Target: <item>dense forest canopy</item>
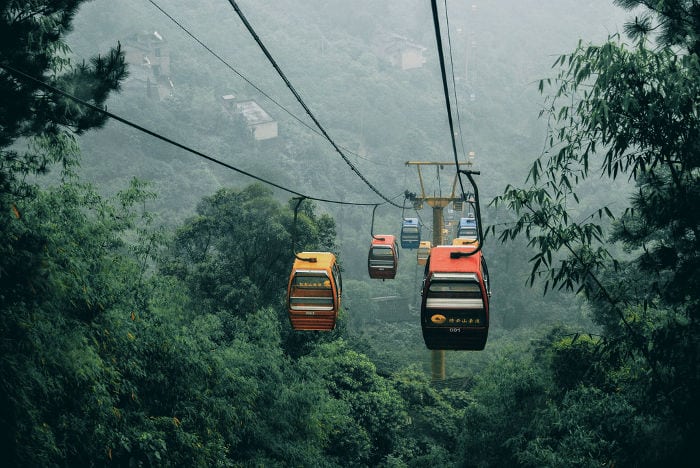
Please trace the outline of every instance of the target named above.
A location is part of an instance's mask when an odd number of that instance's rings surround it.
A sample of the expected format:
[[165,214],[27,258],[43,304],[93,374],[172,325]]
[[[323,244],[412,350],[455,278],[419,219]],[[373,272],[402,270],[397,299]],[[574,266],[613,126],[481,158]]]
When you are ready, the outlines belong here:
[[[418,318],[421,271],[413,251],[402,250],[397,280],[369,281],[366,270],[372,208],[305,201],[298,206],[290,193],[226,170],[106,117],[102,108],[277,184],[328,199],[380,202],[318,134],[233,12],[230,2],[37,0],[32,2],[0,1],[0,438],[6,466],[688,466],[698,456],[700,352],[700,211],[697,102],[700,97],[700,11],[694,1],[502,1],[442,2],[440,9],[454,77],[452,97],[460,110],[458,140],[475,153],[488,235],[483,249],[493,276],[492,324],[487,348],[480,353],[448,352],[446,379],[432,379]],[[430,4],[419,0],[383,2],[239,2],[246,15],[292,82],[359,171],[388,195],[401,200],[405,190],[417,191],[418,177],[406,160],[449,160],[451,151]],[[335,252],[344,270],[343,305],[333,332],[294,332],[285,309],[285,288],[295,249]],[[260,104],[276,124],[274,138],[231,108],[250,101]],[[399,43],[423,54],[419,66],[399,67],[383,46]],[[377,211],[374,231],[396,234],[402,211],[385,205]],[[427,192],[448,192],[454,174],[446,166],[425,178]],[[93,104],[88,108],[40,82]],[[417,213],[430,225],[429,210]]]

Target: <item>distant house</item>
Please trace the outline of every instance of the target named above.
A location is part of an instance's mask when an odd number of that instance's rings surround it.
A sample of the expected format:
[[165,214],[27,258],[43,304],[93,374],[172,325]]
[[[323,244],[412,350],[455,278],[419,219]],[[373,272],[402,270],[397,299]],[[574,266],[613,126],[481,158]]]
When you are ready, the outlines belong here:
[[241,113],[245,119],[250,130],[256,140],[267,140],[278,136],[278,129],[277,122],[271,118],[267,112],[260,107],[255,101],[250,100],[236,103],[237,111]]
[[232,94],[222,96],[222,108],[231,115],[237,114],[243,117],[247,126],[255,140],[266,140],[278,137],[278,126],[276,121],[258,104],[253,100],[237,100],[236,96]]
[[140,91],[145,90],[146,96],[150,98],[164,99],[172,95],[174,86],[170,77],[170,56],[168,44],[157,31],[145,33],[137,33],[123,40],[123,48],[126,61],[129,65],[129,76],[124,83],[124,88]]
[[378,49],[379,55],[383,57],[390,62],[392,66],[400,67],[403,70],[421,68],[426,62],[424,55],[427,48],[413,42],[406,37],[395,34],[389,34],[380,39],[380,44]]
[[223,108],[228,112],[235,112],[236,96],[235,94],[229,94],[228,95],[224,95],[221,99]]

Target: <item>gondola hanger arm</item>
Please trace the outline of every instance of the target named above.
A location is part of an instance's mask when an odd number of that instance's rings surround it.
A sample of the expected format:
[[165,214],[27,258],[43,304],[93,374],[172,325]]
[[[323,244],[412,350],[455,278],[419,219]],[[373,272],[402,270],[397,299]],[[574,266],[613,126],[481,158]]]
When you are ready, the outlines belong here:
[[307,197],[296,197],[297,201],[294,210],[294,214],[292,230],[292,249],[295,257],[299,260],[311,262],[315,262],[318,260],[315,258],[307,258],[301,257],[297,254],[296,249],[296,241],[297,227],[298,211],[301,204]]
[[371,231],[371,236],[373,239],[382,240],[382,241],[386,238],[382,237],[378,237],[374,235],[373,229],[374,225],[375,217],[376,210],[379,205],[377,204],[375,204],[372,212]]

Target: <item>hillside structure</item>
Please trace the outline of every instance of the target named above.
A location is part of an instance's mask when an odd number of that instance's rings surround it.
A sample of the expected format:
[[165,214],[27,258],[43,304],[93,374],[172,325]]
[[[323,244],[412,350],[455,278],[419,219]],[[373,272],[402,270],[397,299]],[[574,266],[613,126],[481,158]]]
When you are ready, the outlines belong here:
[[170,67],[171,63],[169,47],[167,42],[160,33],[154,31],[134,34],[123,40],[123,48],[126,61],[129,65],[129,77],[125,80],[123,85],[126,90],[145,91],[145,95],[149,98],[162,100],[172,96],[174,86],[170,76],[171,71]]

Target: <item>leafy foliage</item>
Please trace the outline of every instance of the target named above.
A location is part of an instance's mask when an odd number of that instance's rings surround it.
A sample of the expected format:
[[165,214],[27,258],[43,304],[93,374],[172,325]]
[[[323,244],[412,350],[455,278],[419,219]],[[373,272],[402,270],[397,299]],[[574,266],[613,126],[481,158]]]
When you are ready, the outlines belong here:
[[[28,85],[3,69],[0,73],[0,239],[0,439],[6,462],[12,466],[94,465],[145,466],[661,466],[696,458],[698,363],[698,180],[696,108],[698,73],[692,2],[617,2],[628,8],[643,3],[651,10],[632,27],[639,42],[631,49],[614,39],[601,46],[582,46],[556,61],[560,76],[541,85],[555,85],[545,113],[551,126],[548,150],[531,168],[528,188],[509,187],[496,203],[511,208],[516,220],[499,235],[503,241],[524,238],[534,252],[529,284],[543,284],[550,299],[553,289],[582,293],[599,329],[587,334],[564,327],[535,332],[529,329],[509,332],[499,352],[457,356],[459,378],[431,383],[416,363],[417,326],[374,320],[388,308],[416,310],[407,298],[420,279],[391,289],[353,279],[346,284],[358,295],[345,302],[368,333],[361,337],[347,335],[344,326],[329,334],[292,334],[281,304],[294,242],[297,249],[335,250],[335,221],[305,201],[293,227],[294,199],[286,206],[260,185],[222,189],[201,201],[196,212],[169,238],[146,207],[155,196],[137,179],[113,198],[104,198],[74,176],[78,155],[74,135],[103,124],[103,118]],[[80,2],[59,2],[4,2],[0,35],[0,65],[12,64],[101,105],[125,74],[120,49],[71,68],[62,39]],[[595,173],[612,182],[624,174],[638,185],[627,211],[616,213],[612,204],[592,207],[584,195]],[[541,310],[523,299],[502,322],[512,331],[539,315],[572,317],[561,294]],[[56,188],[39,188],[35,178],[54,165],[64,166]],[[379,352],[366,343],[367,336],[388,342],[391,352]],[[352,66],[377,63],[359,48]],[[646,36],[662,30],[659,49],[649,49]],[[496,252],[502,270],[512,273],[507,253]],[[172,110],[196,108],[194,99],[172,104]],[[382,142],[382,125],[375,126],[367,140]],[[241,145],[259,155],[278,147]],[[357,230],[360,219],[347,217],[348,229]],[[348,30],[362,30],[357,17]],[[414,271],[402,263],[404,275]]]
[[311,372],[324,382],[330,397],[342,403],[346,408],[348,419],[344,424],[333,428],[326,453],[340,462],[347,462],[355,466],[370,466],[378,464],[397,451],[401,430],[405,426],[406,416],[403,403],[395,389],[384,379],[377,375],[374,365],[365,357],[349,349],[342,341],[320,346],[314,355],[303,359],[302,363],[311,367]]
[[[637,23],[637,44],[631,50],[614,37],[601,46],[580,44],[572,54],[559,57],[553,65],[561,70],[555,80],[543,80],[539,87],[554,86],[554,93],[543,112],[551,125],[546,152],[530,167],[528,188],[508,187],[494,203],[507,206],[518,215],[516,222],[499,234],[503,241],[523,235],[538,252],[532,259],[531,283],[543,276],[546,291],[549,286],[584,293],[594,307],[594,318],[604,331],[603,340],[591,347],[558,344],[551,364],[555,377],[567,390],[558,410],[567,422],[583,416],[578,430],[553,436],[565,447],[559,456],[547,443],[536,443],[539,456],[520,459],[528,463],[559,465],[581,449],[602,463],[639,464],[629,453],[639,449],[633,439],[619,436],[619,426],[608,427],[586,417],[583,408],[592,398],[602,399],[597,410],[648,443],[640,460],[686,459],[696,452],[691,443],[699,402],[688,394],[700,378],[697,363],[698,311],[698,216],[698,178],[697,137],[700,126],[696,109],[700,80],[696,46],[698,37],[689,2],[618,2],[628,7],[643,3],[651,13]],[[625,212],[615,216],[609,206],[588,208],[578,193],[595,172],[612,181],[624,174],[638,186]],[[646,44],[652,18],[663,26],[660,40],[665,46],[652,51]],[[590,363],[586,372],[577,371],[575,363],[586,356]],[[662,440],[673,448],[668,456],[653,440]],[[687,46],[690,52],[680,54],[670,46]],[[584,209],[593,215],[580,217]],[[623,249],[612,245],[619,240]],[[675,378],[682,373],[683,383]]]
[[[0,106],[0,194],[10,193],[22,197],[32,187],[24,182],[24,176],[45,172],[50,164],[59,163],[70,165],[75,162],[75,152],[68,149],[74,134],[105,124],[106,118],[102,114],[77,106],[71,101],[50,94],[12,74],[5,66],[9,66],[35,77],[40,77],[50,84],[60,86],[101,107],[111,92],[119,89],[120,83],[126,76],[124,57],[119,47],[110,50],[106,55],[93,57],[88,64],[83,63],[73,67],[66,56],[69,51],[63,37],[70,29],[70,25],[78,7],[85,0],[69,0],[58,2],[41,1],[33,2],[4,2],[0,7],[0,92],[3,97]],[[9,147],[19,138],[39,138],[39,143],[25,152]],[[65,149],[51,152],[53,147]],[[9,201],[2,200],[6,207]]]
[[[128,260],[117,255],[122,244],[117,233],[129,227],[131,217],[128,206],[124,211],[113,211],[89,189],[72,181],[69,174],[78,157],[73,134],[103,124],[105,119],[94,113],[81,110],[22,81],[3,67],[8,65],[55,83],[70,85],[81,83],[81,95],[101,105],[125,75],[123,57],[118,48],[111,50],[105,58],[95,56],[90,65],[72,69],[64,54],[68,50],[63,40],[80,1],[40,2],[3,2],[0,6],[0,151],[0,292],[2,362],[0,368],[2,413],[0,419],[5,460],[12,465],[48,465],[58,458],[79,465],[104,456],[97,442],[104,433],[85,423],[92,418],[98,428],[108,414],[103,405],[111,398],[104,383],[111,378],[111,372],[103,367],[97,351],[89,347],[89,324],[100,313],[131,295],[125,285],[113,281],[114,270],[134,268]],[[55,191],[38,193],[31,181],[54,163],[62,163],[67,181]],[[28,148],[20,151],[19,138]]]

